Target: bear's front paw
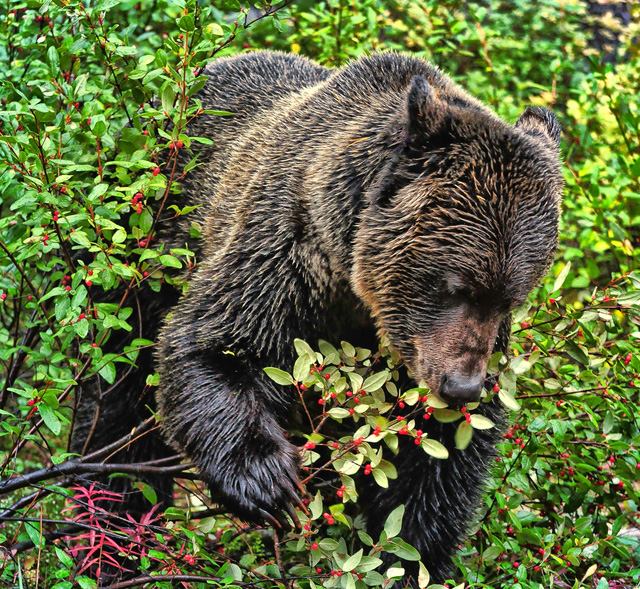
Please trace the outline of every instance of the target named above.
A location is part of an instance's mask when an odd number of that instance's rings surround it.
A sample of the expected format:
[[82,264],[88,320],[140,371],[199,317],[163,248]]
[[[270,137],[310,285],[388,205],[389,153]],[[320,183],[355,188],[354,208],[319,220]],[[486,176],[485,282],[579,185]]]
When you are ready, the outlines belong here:
[[265,521],[277,527],[287,529],[291,527],[284,514],[288,513],[296,527],[301,527],[293,506],[299,507],[307,512],[299,494],[305,492],[298,477],[299,465],[299,455],[297,449],[285,440],[275,443],[270,440],[245,448],[237,449],[238,456],[228,456],[213,466],[213,476],[209,477],[204,473],[214,495],[221,496],[222,501],[241,517],[250,521],[261,522]]

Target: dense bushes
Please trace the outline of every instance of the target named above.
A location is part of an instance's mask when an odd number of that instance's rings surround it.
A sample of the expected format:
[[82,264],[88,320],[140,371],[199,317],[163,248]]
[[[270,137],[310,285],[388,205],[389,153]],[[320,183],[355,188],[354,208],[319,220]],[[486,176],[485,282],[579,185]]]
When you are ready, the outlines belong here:
[[[460,445],[471,432],[462,416],[435,407],[422,390],[397,391],[393,383],[395,357],[382,347],[374,371],[369,351],[296,343],[301,357],[295,367],[277,367],[272,378],[297,383],[314,420],[300,435],[312,499],[303,530],[275,537],[270,531],[241,525],[210,506],[191,473],[178,464],[163,468],[182,483],[176,505],[161,518],[152,489],[138,482],[150,505],[141,521],[110,516],[102,508],[119,499],[97,486],[80,486],[79,476],[111,471],[101,463],[111,451],[79,459],[66,452],[77,386],[97,374],[107,389],[151,342],[139,339],[118,353],[103,354],[104,342],[134,328],[128,307],[99,301],[102,290],[180,282],[175,270],[195,263],[188,249],[167,250],[153,239],[157,221],[190,213],[165,206],[171,193],[178,190],[177,157],[199,138],[190,137],[188,123],[200,106],[190,98],[205,81],[196,75],[205,58],[224,53],[262,47],[301,52],[332,66],[372,49],[396,48],[418,52],[435,62],[509,121],[529,103],[553,107],[563,125],[567,183],[560,253],[552,274],[515,316],[512,360],[495,358],[492,368],[499,376],[498,394],[514,412],[474,535],[461,549],[459,582],[489,587],[632,587],[640,581],[639,429],[635,407],[638,400],[640,319],[640,113],[636,90],[640,84],[633,24],[622,31],[618,64],[605,66],[590,46],[589,17],[583,3],[522,2],[490,4],[404,0],[273,4],[242,12],[239,2],[153,2],[106,0],[89,4],[32,0],[11,4],[0,25],[6,43],[0,48],[0,271],[0,405],[2,582],[7,586],[94,587],[98,577],[117,587],[142,585],[156,575],[155,586],[190,585],[238,586],[379,587],[401,572],[376,570],[381,549],[410,560],[417,554],[397,536],[401,509],[385,525],[386,538],[367,538],[357,508],[358,479],[369,476],[382,486],[394,477],[394,467],[378,451],[383,443],[392,448],[398,435],[418,436],[419,420],[402,424],[387,417],[389,407],[401,402],[441,419],[460,419]],[[149,464],[111,469],[132,477],[160,467]],[[326,438],[330,422],[338,419],[349,432],[339,439]],[[425,451],[443,455],[442,448],[424,438]]]

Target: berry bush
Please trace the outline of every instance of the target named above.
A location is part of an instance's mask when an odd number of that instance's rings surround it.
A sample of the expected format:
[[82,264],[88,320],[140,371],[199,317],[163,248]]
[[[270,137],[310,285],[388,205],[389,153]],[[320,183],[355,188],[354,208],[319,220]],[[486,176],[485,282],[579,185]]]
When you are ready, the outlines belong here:
[[[335,67],[369,50],[407,50],[430,59],[511,122],[530,104],[552,108],[562,123],[566,186],[559,256],[549,276],[513,316],[512,357],[493,357],[490,369],[495,383],[484,400],[498,394],[511,416],[477,521],[470,522],[470,539],[461,547],[450,587],[631,589],[640,583],[640,434],[636,406],[640,384],[640,141],[638,6],[624,4],[628,19],[590,15],[586,2],[386,0],[262,1],[244,5],[237,1],[10,0],[2,7],[0,65],[0,580],[6,587],[300,587],[398,587],[403,565],[381,566],[383,552],[408,561],[420,559],[416,550],[398,537],[404,508],[392,512],[379,539],[367,536],[357,494],[371,484],[387,487],[397,474],[391,457],[401,436],[409,436],[429,454],[446,461],[447,450],[419,429],[423,418],[458,421],[457,445],[463,449],[476,429],[494,427],[470,407],[453,412],[420,387],[405,390],[398,382],[398,357],[382,342],[378,350],[362,350],[344,342],[295,342],[299,357],[294,366],[264,367],[274,382],[298,389],[303,419],[290,434],[300,445],[307,511],[297,510],[301,527],[287,530],[245,525],[211,502],[188,463],[117,464],[109,456],[158,427],[153,416],[112,447],[80,455],[68,451],[79,388],[95,383],[107,392],[155,342],[136,336],[117,349],[123,334],[137,333],[127,295],[140,289],[183,288],[181,275],[197,262],[188,248],[168,248],[158,236],[158,225],[187,219],[192,210],[172,204],[182,178],[198,163],[191,153],[191,143],[207,141],[190,135],[189,122],[202,108],[193,96],[206,80],[198,75],[207,60],[235,52],[268,48],[302,53]],[[126,476],[147,499],[147,512],[138,518],[113,509],[123,497],[91,480],[97,475]],[[176,480],[175,506],[164,509],[143,475],[165,476]],[[429,586],[428,570],[420,566],[419,585]],[[144,391],[157,386],[157,374],[148,374]],[[603,29],[612,41],[604,46],[594,41]],[[199,225],[192,222],[192,238],[199,238]]]

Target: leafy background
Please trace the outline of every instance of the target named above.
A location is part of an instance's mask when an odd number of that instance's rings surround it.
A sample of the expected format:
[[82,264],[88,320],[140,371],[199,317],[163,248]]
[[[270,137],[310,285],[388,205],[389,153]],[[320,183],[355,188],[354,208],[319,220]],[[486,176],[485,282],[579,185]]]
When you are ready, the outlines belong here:
[[[396,358],[384,347],[378,352],[298,341],[299,362],[271,375],[298,388],[310,412],[311,428],[298,433],[307,471],[309,515],[299,513],[304,528],[284,533],[242,524],[210,504],[189,465],[171,464],[163,471],[178,480],[176,505],[163,513],[151,488],[137,481],[148,502],[148,513],[137,519],[112,512],[120,497],[98,484],[80,484],[82,475],[111,472],[103,462],[109,453],[80,457],[67,452],[77,387],[95,378],[109,386],[154,342],[138,339],[114,353],[101,349],[132,329],[130,307],[106,300],[105,291],[182,286],[176,269],[192,267],[194,260],[187,248],[170,250],[154,239],[157,222],[191,212],[167,206],[179,186],[178,157],[190,153],[189,121],[201,107],[192,97],[205,81],[197,75],[208,58],[266,48],[300,53],[334,68],[366,52],[391,48],[411,52],[434,62],[510,122],[530,104],[551,107],[562,122],[566,188],[559,254],[549,276],[514,317],[512,359],[495,358],[496,392],[514,412],[477,522],[470,522],[472,536],[461,548],[454,583],[475,587],[636,587],[640,580],[638,391],[640,320],[640,144],[638,6],[630,3],[597,17],[579,0],[488,2],[385,0],[259,3],[243,9],[238,1],[178,2],[8,0],[2,7],[0,59],[0,543],[1,581],[7,587],[185,586],[264,587],[382,587],[403,575],[400,566],[379,570],[381,550],[412,560],[417,553],[398,537],[402,508],[392,514],[380,539],[366,536],[356,498],[360,481],[369,475],[383,487],[394,474],[393,464],[381,458],[380,446],[394,447],[400,434],[415,436],[430,454],[442,451],[418,434],[419,419],[402,424],[388,415],[401,402],[436,418],[454,418],[419,391],[398,391],[394,384]],[[123,473],[134,480],[157,466],[147,464]],[[326,433],[332,421],[348,431],[337,440]],[[158,383],[151,373],[147,388]]]

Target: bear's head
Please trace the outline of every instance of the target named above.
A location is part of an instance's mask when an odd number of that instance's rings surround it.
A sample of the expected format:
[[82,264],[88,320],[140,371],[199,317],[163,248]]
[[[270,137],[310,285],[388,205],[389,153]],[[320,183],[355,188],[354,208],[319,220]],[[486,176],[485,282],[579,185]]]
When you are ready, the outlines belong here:
[[355,237],[352,285],[371,312],[380,331],[388,336],[417,381],[424,380],[433,393],[455,405],[479,400],[490,355],[494,351],[499,332],[503,338],[509,333],[510,313],[519,306],[547,272],[557,245],[560,198],[563,184],[558,149],[560,129],[555,117],[546,109],[528,108],[512,128],[458,89],[434,90],[422,76],[414,77],[406,94],[401,121],[388,136],[395,147],[394,155],[368,194],[368,204],[362,213]]

